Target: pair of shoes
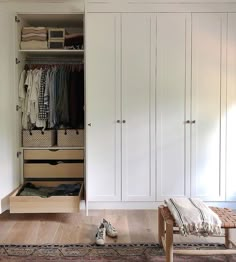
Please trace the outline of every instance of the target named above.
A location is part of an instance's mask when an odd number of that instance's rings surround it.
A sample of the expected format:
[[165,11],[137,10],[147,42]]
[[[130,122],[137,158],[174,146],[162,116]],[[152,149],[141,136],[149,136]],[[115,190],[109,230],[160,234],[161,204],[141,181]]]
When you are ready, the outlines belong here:
[[118,233],[116,229],[112,226],[110,222],[109,222],[104,219],[103,218],[103,222],[100,225],[96,234],[96,244],[99,245],[103,245],[105,244],[105,240],[106,234],[111,237],[117,237]]

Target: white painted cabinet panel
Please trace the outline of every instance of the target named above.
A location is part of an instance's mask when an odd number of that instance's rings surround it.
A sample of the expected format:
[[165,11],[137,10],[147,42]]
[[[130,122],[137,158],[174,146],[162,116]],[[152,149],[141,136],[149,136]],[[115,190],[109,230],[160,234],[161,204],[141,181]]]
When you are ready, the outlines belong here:
[[121,200],[121,192],[123,201],[150,201],[155,200],[155,161],[154,157],[155,143],[155,37],[155,16],[148,14],[91,14],[87,15],[86,46],[86,52],[87,89],[86,93],[87,101],[86,111],[87,115],[87,181],[89,201],[110,201]]
[[0,42],[0,117],[1,121],[0,128],[0,170],[1,174],[0,179],[0,213],[8,207],[6,197],[18,187],[20,183],[20,164],[17,155],[18,148],[19,143],[17,134],[18,130],[15,124],[17,121],[16,102],[17,104],[16,95],[17,97],[14,79],[15,71],[15,50],[14,27],[15,29],[14,15],[4,10],[0,9],[0,30],[2,38]]
[[191,42],[190,38],[191,34],[190,28],[191,22],[191,18],[189,14],[182,13],[178,14],[172,13],[165,13],[161,14],[157,14],[157,38],[156,73],[157,77],[156,86],[156,147],[157,160],[156,164],[157,180],[157,200],[163,200],[170,197],[189,196],[190,192],[190,168],[189,160],[190,128],[186,121],[190,119],[190,93],[191,55],[190,51],[191,47]]
[[155,153],[155,74],[155,16],[148,14],[122,14],[122,194],[123,200],[132,201],[150,201],[155,199],[155,161],[154,157]]
[[86,35],[86,91],[86,116],[87,122],[86,145],[87,157],[86,155],[87,171],[87,193],[89,201],[116,201],[121,200],[121,124],[117,123],[121,116],[120,97],[120,32],[120,14],[87,14]]
[[192,15],[192,119],[196,123],[191,125],[192,129],[192,158],[191,163],[192,177],[191,182],[192,196],[201,198],[204,200],[224,200],[224,183],[225,179],[224,166],[224,154],[225,124],[224,117],[226,81],[226,18],[226,14],[216,13],[200,13]]
[[227,54],[227,111],[228,112],[224,111],[224,117],[227,118],[227,152],[226,175],[226,201],[236,201],[236,13],[228,13],[228,31]]

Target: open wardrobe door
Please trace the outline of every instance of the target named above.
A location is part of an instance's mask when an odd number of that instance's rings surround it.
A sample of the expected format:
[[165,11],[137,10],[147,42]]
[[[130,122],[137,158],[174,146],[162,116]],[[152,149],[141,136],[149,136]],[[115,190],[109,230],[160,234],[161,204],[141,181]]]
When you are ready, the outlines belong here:
[[13,77],[15,72],[15,44],[14,33],[13,31],[15,27],[14,14],[7,10],[3,2],[0,6],[0,31],[1,33],[0,50],[0,117],[1,121],[0,126],[0,167],[1,172],[0,181],[0,214],[9,208],[9,196],[20,184],[20,159],[18,150],[19,148],[19,143],[17,133],[18,131],[16,127],[17,120],[16,103],[15,78]]

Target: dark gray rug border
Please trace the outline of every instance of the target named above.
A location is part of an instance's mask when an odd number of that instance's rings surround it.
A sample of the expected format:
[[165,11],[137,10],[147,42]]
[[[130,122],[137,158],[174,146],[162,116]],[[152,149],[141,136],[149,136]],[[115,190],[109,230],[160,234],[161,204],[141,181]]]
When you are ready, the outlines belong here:
[[[159,243],[112,243],[108,243],[102,246],[97,245],[94,243],[89,244],[83,243],[76,243],[74,244],[0,244],[0,248],[77,248],[108,248],[108,247],[112,248],[116,248],[121,247],[119,248],[125,247],[123,248],[132,247],[141,247],[162,248]],[[186,243],[182,242],[184,243],[174,243],[174,247],[184,248],[188,248],[192,247],[195,248],[206,247],[210,248],[219,247],[224,248],[225,246],[224,244],[220,243]]]

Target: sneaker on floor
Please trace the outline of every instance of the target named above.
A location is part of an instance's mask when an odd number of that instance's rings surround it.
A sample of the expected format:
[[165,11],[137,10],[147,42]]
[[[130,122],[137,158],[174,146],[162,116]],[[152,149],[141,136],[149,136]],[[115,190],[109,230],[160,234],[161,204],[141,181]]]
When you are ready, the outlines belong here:
[[105,243],[106,229],[103,223],[100,224],[102,225],[100,225],[96,234],[96,244],[99,245],[104,245]]
[[105,226],[106,230],[106,234],[111,237],[117,237],[118,233],[116,229],[109,223],[111,222],[109,222],[104,219],[103,220],[102,224]]

